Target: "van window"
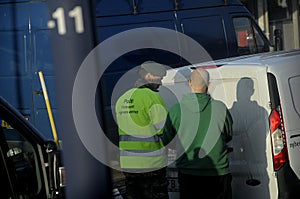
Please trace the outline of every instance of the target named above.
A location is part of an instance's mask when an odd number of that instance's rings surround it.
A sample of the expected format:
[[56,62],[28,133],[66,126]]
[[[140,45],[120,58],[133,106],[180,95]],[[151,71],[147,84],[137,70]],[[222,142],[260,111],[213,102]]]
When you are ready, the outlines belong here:
[[300,86],[300,76],[295,76],[297,77],[293,77],[289,79],[289,84],[290,86],[292,99],[294,107],[298,115],[300,116],[300,94],[299,90]]
[[197,41],[209,54],[213,59],[218,59],[230,56],[229,55],[226,42],[227,40],[223,20],[221,16],[215,15],[217,16],[204,16],[185,18],[182,19],[181,24],[182,32]]
[[0,119],[1,127],[0,131],[1,135],[1,143],[5,146],[1,146],[4,155],[10,170],[13,174],[10,176],[15,176],[15,182],[13,185],[15,191],[18,198],[35,198],[39,192],[41,188],[41,179],[37,177],[40,173],[38,168],[37,156],[34,149],[33,145],[23,137],[19,131],[13,128],[10,124],[5,121]]
[[257,29],[252,23],[251,19],[250,19],[246,17],[235,17],[237,18],[233,18],[233,22],[236,35],[236,38],[238,46],[238,52],[240,55],[244,55],[263,52],[266,51],[266,48],[264,40]]

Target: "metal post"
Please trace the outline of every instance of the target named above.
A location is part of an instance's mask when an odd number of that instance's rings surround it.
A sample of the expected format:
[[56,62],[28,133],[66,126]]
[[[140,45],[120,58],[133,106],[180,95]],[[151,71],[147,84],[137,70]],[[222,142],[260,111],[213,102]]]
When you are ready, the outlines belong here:
[[299,9],[299,2],[298,4],[297,0],[292,0],[292,17],[293,25],[294,41],[294,48],[296,49],[300,48],[300,32],[299,34],[300,28],[300,23],[299,16],[300,18]]
[[[84,146],[77,133],[72,114],[72,90],[75,78],[81,64],[90,51],[95,47],[96,43],[93,0],[70,0],[66,1],[56,0],[47,1],[49,14],[48,27],[51,29],[53,56],[55,67],[56,88],[58,107],[59,132],[61,136],[63,144],[63,158],[66,169],[66,177],[67,181],[66,190],[66,196],[71,199],[76,198],[86,198],[91,199],[108,198],[112,198],[112,187],[111,182],[110,169],[94,158]],[[101,150],[105,151],[105,143],[99,143]]]
[[279,51],[283,50],[283,46],[282,35],[282,30],[278,29],[276,29],[274,30],[275,40],[275,51]]
[[44,72],[40,71],[38,72],[42,89],[45,102],[48,114],[51,127],[54,140],[58,146],[59,148],[58,134],[57,136],[56,126],[54,120],[50,103],[47,90],[46,85],[44,78],[43,73]]

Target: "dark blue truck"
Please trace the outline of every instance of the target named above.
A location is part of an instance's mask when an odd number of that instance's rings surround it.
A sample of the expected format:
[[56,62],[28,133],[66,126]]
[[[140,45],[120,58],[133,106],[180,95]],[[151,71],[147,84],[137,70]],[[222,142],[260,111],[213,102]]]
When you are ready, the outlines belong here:
[[[146,27],[153,27],[166,28],[184,34],[198,42],[208,53],[212,59],[216,59],[263,52],[270,50],[270,45],[267,39],[249,12],[239,0],[232,0],[194,1],[190,0],[160,1],[142,0],[125,1],[95,0],[94,5],[95,14],[93,19],[97,29],[98,44],[112,36],[127,30]],[[58,24],[59,17],[48,14],[47,1],[13,0],[1,0],[0,6],[0,94],[4,97],[27,117],[31,123],[43,132],[46,137],[52,138],[52,132],[40,82],[38,72],[42,71],[44,75],[54,119],[56,121],[57,110],[54,68],[53,63],[49,21]],[[151,59],[168,65],[173,68],[189,64],[182,57],[162,50],[154,49],[141,49],[133,51],[121,56],[109,66],[101,79],[101,94],[105,106],[111,106],[111,96],[114,85],[125,72],[146,60]],[[115,131],[115,124],[108,122],[107,126],[107,133]],[[105,121],[111,121],[111,111],[107,109]],[[183,48],[184,43],[175,44],[179,50]],[[59,135],[59,124],[57,124],[57,130]],[[129,46],[131,41],[127,41]]]

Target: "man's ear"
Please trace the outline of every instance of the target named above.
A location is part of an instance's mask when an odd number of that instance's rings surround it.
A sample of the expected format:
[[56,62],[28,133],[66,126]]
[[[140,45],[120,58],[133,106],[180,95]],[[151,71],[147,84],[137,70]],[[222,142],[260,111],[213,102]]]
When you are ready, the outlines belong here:
[[192,82],[189,78],[188,83],[191,88],[192,86]]
[[145,76],[146,81],[147,80],[151,79],[152,75],[149,73],[148,72]]

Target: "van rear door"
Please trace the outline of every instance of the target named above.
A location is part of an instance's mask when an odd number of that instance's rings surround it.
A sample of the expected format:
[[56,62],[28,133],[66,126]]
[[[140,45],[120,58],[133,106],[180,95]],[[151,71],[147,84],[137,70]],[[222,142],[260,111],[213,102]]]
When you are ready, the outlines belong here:
[[[256,64],[254,65],[225,65],[218,68],[211,69],[207,69],[211,78],[209,88],[209,92],[213,98],[220,100],[226,104],[232,115],[233,119],[233,137],[228,146],[234,150],[229,154],[230,168],[233,178],[232,184],[233,198],[243,198],[247,199],[260,198],[277,198],[277,179],[274,174],[273,166],[271,144],[269,129],[269,117],[270,112],[267,73],[267,67]],[[168,107],[180,100],[183,94],[190,91],[182,69],[181,74],[175,71],[168,71],[167,77],[163,81],[164,87],[160,88],[160,92],[166,102]]]
[[214,98],[223,101],[229,109],[233,118],[233,137],[229,145],[233,148],[233,152],[229,153],[230,168],[233,176],[232,186],[233,192],[233,198],[277,198],[277,185],[276,178],[273,174],[273,164],[271,156],[271,143],[269,134],[269,121],[268,117],[270,113],[268,85],[267,78],[267,67],[259,65],[225,66],[216,69],[209,70],[211,77],[211,83],[209,91]]
[[[299,89],[300,83],[299,58],[294,59],[290,58],[277,63],[279,67],[270,67],[268,75],[270,90],[274,91],[270,94],[272,105],[272,109],[278,110],[280,118],[279,128],[281,128],[282,133],[282,137],[276,136],[273,142],[274,169],[276,172],[278,178],[279,198],[298,198],[300,194],[300,163],[299,159],[300,149],[300,91]],[[287,66],[289,67],[282,67]]]
[[286,114],[285,119],[287,139],[288,143],[289,143],[288,148],[290,163],[292,168],[296,174],[299,180],[300,178],[300,162],[298,158],[299,158],[300,150],[300,122],[299,124],[300,118],[300,89],[299,91],[300,85],[300,79],[299,68],[298,71],[297,76],[295,72],[293,76],[289,78],[289,88],[291,100],[289,104],[289,107],[285,107],[285,105],[281,105],[287,110],[289,114]]

